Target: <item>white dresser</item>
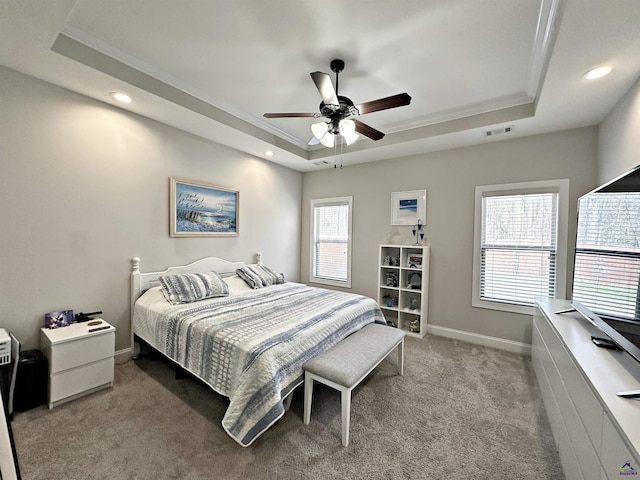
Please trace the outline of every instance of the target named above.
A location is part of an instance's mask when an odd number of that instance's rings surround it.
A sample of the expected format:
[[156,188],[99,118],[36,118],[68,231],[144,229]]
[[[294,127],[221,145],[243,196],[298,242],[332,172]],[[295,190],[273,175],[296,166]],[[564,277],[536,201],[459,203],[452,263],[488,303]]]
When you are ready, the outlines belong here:
[[48,405],[50,408],[78,397],[113,385],[114,373],[115,328],[103,320],[97,319],[87,322],[75,323],[65,327],[54,329],[41,328],[41,350],[48,360],[49,370]]
[[618,397],[615,392],[640,389],[640,364],[625,352],[609,350],[597,347],[591,341],[591,336],[604,336],[598,329],[576,312],[560,314],[555,313],[572,307],[567,300],[538,299],[538,307],[533,319],[532,346],[532,362],[566,478],[573,479],[611,480],[625,478],[640,478],[640,401]]

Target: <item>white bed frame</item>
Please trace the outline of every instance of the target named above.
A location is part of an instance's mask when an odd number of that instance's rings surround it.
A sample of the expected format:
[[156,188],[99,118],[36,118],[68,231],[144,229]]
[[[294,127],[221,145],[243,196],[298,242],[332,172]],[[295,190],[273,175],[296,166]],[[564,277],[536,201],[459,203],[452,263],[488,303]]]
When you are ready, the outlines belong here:
[[[135,301],[145,292],[152,287],[160,285],[158,278],[163,275],[170,275],[201,272],[214,270],[222,276],[233,274],[236,269],[246,266],[247,264],[241,261],[232,262],[218,257],[205,257],[187,265],[169,267],[163,271],[142,273],[140,270],[140,257],[134,257],[131,262],[132,268],[130,285],[131,289],[130,305],[131,333],[131,347],[132,357],[136,358],[139,352],[139,348],[134,341],[133,324],[133,314]],[[262,265],[262,254],[258,251],[255,255],[255,264]]]

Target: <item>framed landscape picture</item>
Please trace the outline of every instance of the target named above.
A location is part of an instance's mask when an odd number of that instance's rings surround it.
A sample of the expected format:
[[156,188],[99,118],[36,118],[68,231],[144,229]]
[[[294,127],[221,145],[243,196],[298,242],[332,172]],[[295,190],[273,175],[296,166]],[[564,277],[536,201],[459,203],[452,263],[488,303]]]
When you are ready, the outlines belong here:
[[421,220],[423,225],[426,225],[426,190],[413,190],[415,191],[392,192],[391,197],[391,225],[413,225],[417,224],[418,220]]
[[170,237],[227,236],[238,236],[239,191],[206,183],[170,178]]

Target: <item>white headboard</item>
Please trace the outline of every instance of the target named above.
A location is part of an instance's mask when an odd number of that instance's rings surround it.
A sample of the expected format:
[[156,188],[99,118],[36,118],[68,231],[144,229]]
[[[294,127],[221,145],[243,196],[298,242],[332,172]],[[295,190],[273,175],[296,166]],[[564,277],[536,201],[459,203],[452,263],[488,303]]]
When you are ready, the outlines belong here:
[[[142,273],[140,270],[140,257],[135,257],[131,260],[132,268],[130,282],[130,290],[131,294],[130,303],[131,333],[131,344],[132,352],[135,356],[133,336],[133,314],[135,301],[147,290],[154,286],[160,285],[158,278],[163,275],[170,275],[201,272],[214,270],[222,276],[235,273],[235,270],[246,265],[243,261],[230,261],[216,257],[205,257],[187,265],[169,267],[163,271]],[[255,255],[256,264],[262,265],[262,254],[258,251]]]

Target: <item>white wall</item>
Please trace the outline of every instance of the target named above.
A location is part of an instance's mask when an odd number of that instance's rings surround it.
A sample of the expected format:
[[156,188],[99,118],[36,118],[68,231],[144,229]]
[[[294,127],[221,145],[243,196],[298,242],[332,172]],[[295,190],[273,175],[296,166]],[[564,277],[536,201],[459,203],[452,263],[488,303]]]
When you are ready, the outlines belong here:
[[599,147],[598,184],[602,184],[611,180],[640,164],[640,78],[635,84],[622,98],[599,126]]
[[[577,198],[592,188],[596,181],[597,130],[593,127],[517,139],[387,161],[350,166],[305,174],[303,180],[301,281],[309,281],[309,203],[312,198],[354,195],[353,254],[353,276],[352,291],[376,298],[378,244],[385,242],[390,226],[390,193],[396,191],[427,189],[427,221],[426,236],[431,247],[430,301],[428,322],[433,325],[528,344],[531,338],[531,316],[471,307],[474,205],[474,186],[562,178],[570,178],[569,258],[572,265],[574,248]],[[403,232],[405,241],[411,242],[410,227],[397,227]]]
[[[116,326],[116,350],[129,348],[129,278],[131,257],[141,256],[143,271],[154,271],[209,255],[252,262],[254,252],[261,251],[265,263],[276,267],[292,280],[298,280],[299,269],[301,174],[54,86],[0,66],[0,326],[12,331],[27,348],[39,348],[39,329],[44,323],[44,313],[70,308],[76,311],[104,310],[104,318]],[[169,177],[185,178],[234,188],[240,190],[239,236],[231,238],[169,238]]]

